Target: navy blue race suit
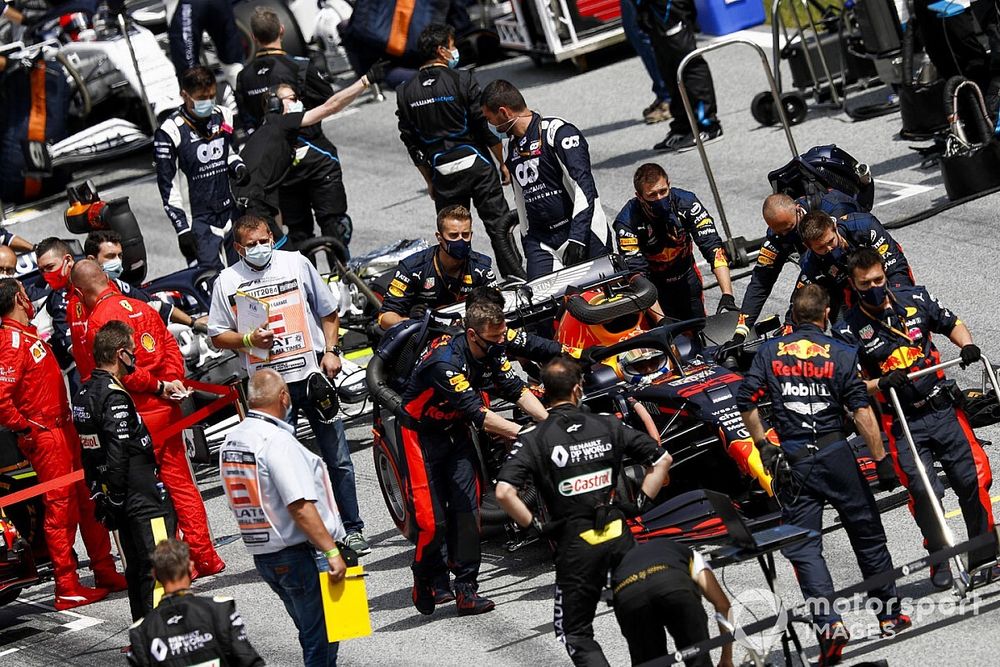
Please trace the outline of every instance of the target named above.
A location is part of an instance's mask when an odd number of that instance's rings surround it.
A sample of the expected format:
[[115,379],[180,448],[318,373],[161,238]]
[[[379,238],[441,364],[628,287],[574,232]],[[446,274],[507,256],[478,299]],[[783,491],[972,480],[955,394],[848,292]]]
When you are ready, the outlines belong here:
[[[795,568],[804,598],[828,601],[828,606],[813,611],[819,628],[842,619],[833,608],[834,586],[822,552],[822,517],[825,504],[829,502],[837,512],[847,532],[864,579],[888,571],[893,567],[880,517],[872,492],[860,469],[844,432],[844,408],[852,412],[869,406],[866,388],[858,374],[857,350],[827,336],[814,324],[803,324],[789,335],[768,341],[761,346],[736,396],[740,412],[749,412],[769,398],[772,403],[772,422],[791,468],[790,479],[776,486],[784,522],[813,530],[816,534],[781,550]],[[868,592],[884,603],[878,614],[880,619],[898,613],[895,584],[891,582]]]
[[[469,428],[483,428],[487,408],[480,393],[488,384],[502,397],[516,403],[527,388],[513,370],[507,357],[475,359],[465,334],[454,337],[443,336],[433,341],[412,373],[402,396],[404,410],[410,419],[400,427],[406,460],[405,491],[412,503],[418,534],[413,564],[415,587],[446,584],[449,569],[454,574],[456,587],[476,588],[481,557],[478,518],[480,493],[475,450]],[[442,557],[442,542],[447,544],[448,563]]]
[[159,192],[166,212],[177,234],[180,247],[189,264],[197,263],[200,267],[222,270],[224,252],[229,264],[239,260],[232,245],[232,221],[235,216],[235,202],[230,185],[230,172],[243,163],[232,143],[232,112],[225,106],[216,106],[209,119],[190,117],[183,106],[169,115],[154,135],[154,154]]
[[[994,529],[994,521],[989,491],[993,481],[989,461],[954,396],[955,384],[939,372],[917,379],[897,392],[914,441],[930,477],[932,487],[939,499],[944,497],[944,489],[933,470],[935,460],[941,464],[957,496],[970,539]],[[890,290],[890,309],[874,314],[857,303],[834,328],[835,335],[857,346],[863,372],[871,380],[899,369],[911,372],[940,363],[940,355],[932,340],[933,332],[948,336],[960,321],[954,313],[940,305],[922,286]],[[888,396],[878,393],[882,409],[882,422],[898,477],[910,493],[910,508],[923,535],[927,549],[932,552],[945,547],[946,541],[938,526],[931,503],[920,479],[909,446],[901,440],[904,436]],[[976,564],[991,558],[993,546],[970,554],[970,563]]]
[[646,275],[657,288],[659,303],[665,315],[681,321],[705,316],[702,279],[694,257],[693,246],[697,245],[705,259],[713,269],[728,265],[729,261],[714,222],[707,210],[693,193],[672,187],[669,192],[670,212],[666,218],[652,214],[647,203],[637,198],[630,199],[619,213],[613,224],[619,251],[630,270]]
[[151,570],[150,554],[159,541],[175,535],[177,522],[172,501],[160,477],[151,436],[124,386],[106,370],[96,369],[73,398],[72,405],[73,420],[80,439],[86,483],[92,494],[100,494],[96,500],[97,511],[109,516],[117,528],[127,564],[125,574],[128,585],[129,603],[133,621],[140,619],[153,608],[154,579]]
[[[340,239],[347,247],[353,231],[343,181],[342,167],[336,147],[323,132],[320,123],[299,129],[294,146],[295,154],[292,167],[282,181],[278,191],[282,220],[288,229],[288,237],[294,249],[314,236],[314,213],[322,235]],[[330,83],[304,58],[290,56],[280,49],[262,49],[238,75],[236,95],[241,112],[250,131],[260,126],[267,106],[267,99],[279,84],[290,85],[307,111],[321,105],[335,93]]]
[[453,205],[469,206],[471,201],[483,223],[497,259],[498,268],[504,276],[525,276],[510,231],[511,226],[516,223],[503,194],[499,176],[489,152],[501,142],[489,129],[479,104],[480,88],[472,72],[467,70],[453,70],[440,64],[422,67],[416,75],[396,90],[398,126],[401,138],[415,166],[430,171],[433,187],[433,196],[437,211]]
[[170,57],[179,78],[187,70],[201,63],[200,56],[203,31],[208,33],[215,47],[215,53],[222,62],[228,64],[243,62],[244,55],[240,32],[236,25],[231,0],[168,0],[166,4],[168,11],[167,15]]
[[498,475],[498,480],[521,490],[534,482],[542,497],[550,516],[565,521],[556,538],[556,585],[554,601],[554,628],[557,638],[564,643],[575,665],[608,665],[607,661],[593,634],[593,618],[610,570],[614,569],[633,545],[631,533],[619,510],[609,508],[624,456],[641,465],[652,466],[660,457],[661,449],[648,435],[627,426],[613,415],[589,413],[569,403],[552,407],[545,422],[521,430],[510,456]]
[[440,246],[435,246],[405,257],[397,266],[393,277],[389,284],[379,313],[392,312],[407,318],[416,306],[423,306],[432,310],[463,301],[474,287],[484,286],[497,287],[497,282],[489,256],[472,251],[459,278],[448,276],[439,266],[437,255]]
[[836,321],[853,302],[853,293],[848,280],[847,257],[861,247],[873,248],[881,254],[888,283],[891,287],[912,287],[914,283],[911,269],[900,245],[871,213],[859,212],[845,215],[836,220],[836,230],[845,243],[824,255],[818,255],[808,249],[802,256],[800,262],[800,273],[795,289],[814,282],[825,288],[830,296],[831,320]]
[[512,137],[508,143],[505,160],[511,175],[519,217],[524,224],[522,243],[525,252],[528,280],[533,279],[562,267],[562,259],[569,243],[575,243],[584,246],[583,259],[590,259],[610,253],[609,230],[591,170],[588,142],[576,127],[560,118],[544,117],[532,112],[532,119],[523,138]]
[[[801,256],[806,250],[796,228],[784,235],[778,235],[769,229],[753,269],[750,282],[746,289],[740,312],[740,323],[737,329],[737,334],[741,332],[746,336],[758,318],[785,264],[796,254]],[[837,217],[862,210],[856,199],[835,190],[831,190],[823,195],[816,210],[820,210],[832,216]],[[795,201],[807,212],[815,210],[806,196]]]

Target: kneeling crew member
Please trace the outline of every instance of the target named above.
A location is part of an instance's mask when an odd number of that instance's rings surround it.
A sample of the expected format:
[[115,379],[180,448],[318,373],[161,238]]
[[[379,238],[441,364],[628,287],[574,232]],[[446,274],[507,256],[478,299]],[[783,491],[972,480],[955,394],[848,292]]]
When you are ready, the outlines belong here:
[[[624,456],[647,467],[636,511],[657,495],[666,480],[671,460],[648,435],[628,427],[612,416],[591,414],[579,408],[583,393],[581,368],[576,361],[559,357],[545,366],[541,376],[551,407],[550,417],[541,424],[521,431],[511,456],[498,474],[497,499],[503,508],[521,527],[535,526],[542,534],[551,534],[556,541],[556,587],[554,605],[555,634],[564,643],[574,665],[609,665],[599,645],[594,639],[593,618],[610,569],[614,569],[634,543],[621,509],[610,506]],[[550,515],[559,519],[544,526],[518,496],[518,491],[533,482],[538,487]]]
[[[820,639],[820,665],[836,665],[850,636],[839,615],[833,609],[833,583],[822,552],[822,517],[824,504],[831,503],[847,532],[864,579],[893,569],[882,524],[871,489],[860,470],[844,433],[844,407],[852,412],[855,424],[876,463],[881,487],[893,489],[897,481],[881,441],[877,422],[857,370],[858,363],[856,350],[823,334],[829,314],[829,295],[816,284],[798,289],[793,298],[793,317],[797,327],[791,334],[766,342],[760,349],[737,394],[737,405],[766,466],[772,471],[784,522],[815,531],[814,535],[781,550],[795,568],[804,599],[827,602],[812,614]],[[909,627],[910,619],[900,613],[895,583],[889,583],[868,592],[883,603],[877,614],[883,636]],[[756,405],[770,396],[780,448],[768,442]]]
[[[449,568],[455,577],[455,595],[460,615],[485,613],[494,609],[494,602],[477,594],[481,556],[478,523],[478,486],[470,426],[514,440],[521,427],[487,408],[480,394],[487,382],[502,397],[514,402],[538,422],[547,416],[546,410],[513,371],[505,353],[506,325],[501,308],[485,303],[467,308],[464,333],[454,337],[444,336],[435,340],[412,373],[402,398],[408,418],[401,428],[408,478],[407,489],[415,509],[418,534],[413,566],[414,584],[412,594],[414,605],[422,614],[432,614],[437,600],[450,600]],[[447,542],[448,565],[442,556],[442,542]]]
[[135,348],[132,329],[122,321],[112,321],[100,329],[94,338],[95,369],[73,400],[73,417],[80,436],[86,480],[97,502],[98,515],[109,529],[117,529],[126,562],[129,601],[133,622],[154,608],[154,584],[149,556],[157,543],[175,535],[177,520],[168,491],[160,479],[151,436],[121,381],[135,366]]
[[665,316],[681,321],[705,316],[702,278],[694,257],[692,246],[696,244],[718,280],[722,295],[717,312],[738,310],[732,291],[728,257],[712,218],[694,193],[671,187],[667,173],[659,164],[642,164],[634,174],[633,181],[636,197],[628,201],[619,213],[613,224],[619,250],[630,270],[646,275],[657,288],[659,303]]
[[397,266],[378,315],[378,324],[385,331],[400,321],[411,318],[422,318],[427,311],[443,307],[464,300],[473,288],[484,285],[495,287],[497,283],[490,258],[472,250],[472,215],[464,206],[457,205],[444,208],[438,213],[436,238],[438,245],[404,258]]
[[[230,597],[215,596],[211,598],[195,596],[190,589],[195,570],[190,560],[188,544],[174,539],[169,539],[158,543],[151,557],[153,575],[163,588],[164,593],[159,606],[129,629],[130,650],[127,656],[130,665],[141,667],[160,665],[164,667],[182,667],[194,664],[219,664],[234,667],[257,667],[266,664],[249,642],[243,620]],[[204,640],[199,642],[182,641],[194,633]],[[169,646],[169,652],[161,658],[162,646]]]
[[[957,496],[970,540],[995,528],[989,491],[992,483],[990,463],[958,402],[957,386],[940,372],[909,381],[906,374],[940,363],[940,354],[931,339],[932,332],[944,335],[960,348],[963,367],[980,361],[981,354],[965,324],[949,310],[943,307],[922,287],[893,288],[889,284],[879,253],[864,247],[850,258],[850,280],[860,299],[834,328],[835,334],[857,346],[869,393],[878,397],[882,408],[883,431],[887,434],[890,454],[899,477],[910,493],[910,507],[931,554],[947,545],[937,520],[928,494],[921,481],[909,446],[898,442],[903,435],[887,390],[895,387],[914,441],[929,472],[931,485],[940,500],[945,490],[931,468],[932,461],[939,460]],[[953,582],[948,561],[931,567],[931,579],[936,588],[947,589]],[[969,553],[971,567],[993,559],[997,548],[993,545]]]

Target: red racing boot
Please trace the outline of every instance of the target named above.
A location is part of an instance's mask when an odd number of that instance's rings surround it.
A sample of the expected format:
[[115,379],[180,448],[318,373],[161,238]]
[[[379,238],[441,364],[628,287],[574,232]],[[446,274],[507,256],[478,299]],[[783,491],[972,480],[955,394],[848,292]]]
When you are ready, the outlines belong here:
[[108,597],[108,590],[101,588],[91,588],[84,586],[77,581],[75,585],[64,585],[56,584],[56,592],[54,606],[57,611],[62,611],[90,604]]
[[98,589],[104,589],[111,593],[123,591],[127,590],[128,586],[127,582],[124,576],[118,572],[113,566],[109,569],[94,567],[95,577],[95,587]]
[[842,651],[847,644],[850,638],[850,634],[842,621],[836,621],[827,627],[819,636],[820,653],[819,660],[819,667],[828,667],[840,663],[842,656]]
[[210,576],[221,573],[225,569],[226,565],[224,561],[220,558],[216,557],[214,560],[206,562],[199,562],[195,564],[196,571],[192,579],[193,580],[199,577],[203,577]]

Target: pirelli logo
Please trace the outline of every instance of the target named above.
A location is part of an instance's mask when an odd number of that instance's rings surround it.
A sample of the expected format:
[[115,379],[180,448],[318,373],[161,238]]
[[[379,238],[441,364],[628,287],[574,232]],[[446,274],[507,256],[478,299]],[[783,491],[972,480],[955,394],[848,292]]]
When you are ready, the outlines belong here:
[[449,378],[449,382],[457,393],[468,390],[471,387],[464,374],[459,373],[453,377]]
[[401,281],[397,279],[394,279],[390,282],[388,290],[391,295],[397,297],[402,297],[404,294],[406,289],[406,285]]

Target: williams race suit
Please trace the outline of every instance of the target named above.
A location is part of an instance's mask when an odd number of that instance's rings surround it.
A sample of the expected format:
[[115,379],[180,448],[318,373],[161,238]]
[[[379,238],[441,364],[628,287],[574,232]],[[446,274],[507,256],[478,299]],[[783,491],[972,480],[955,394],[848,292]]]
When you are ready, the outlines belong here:
[[610,253],[608,226],[591,170],[588,142],[577,128],[560,118],[544,118],[534,112],[524,137],[509,140],[505,160],[512,177],[518,213],[525,226],[523,242],[529,280],[562,267],[561,258],[569,241],[583,245],[585,260]]
[[156,165],[158,187],[164,208],[178,236],[181,249],[189,263],[195,261],[200,267],[220,269],[224,266],[220,254],[225,251],[231,263],[236,257],[229,241],[235,204],[230,185],[230,172],[243,164],[232,143],[233,116],[230,108],[217,105],[208,119],[191,118],[182,107],[173,112],[154,134],[154,157]]
[[130,665],[141,667],[185,667],[191,665],[224,665],[228,667],[257,667],[266,664],[249,642],[243,620],[231,597],[215,596],[211,598],[196,596],[187,589],[163,597],[157,608],[130,628],[129,633],[131,647],[127,657]]

